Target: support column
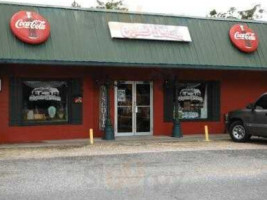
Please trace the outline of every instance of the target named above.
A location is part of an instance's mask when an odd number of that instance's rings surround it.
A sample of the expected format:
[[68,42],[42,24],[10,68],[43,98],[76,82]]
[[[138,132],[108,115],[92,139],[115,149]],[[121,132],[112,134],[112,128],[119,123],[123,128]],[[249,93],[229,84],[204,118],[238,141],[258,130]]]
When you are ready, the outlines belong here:
[[110,85],[109,83],[105,83],[104,86],[106,87],[106,91],[107,107],[107,112],[105,124],[104,134],[103,139],[106,140],[113,140],[115,139],[113,125],[112,127],[110,112],[110,100],[109,93]]
[[173,122],[173,128],[172,137],[176,137],[178,138],[183,137],[181,129],[181,126],[179,118],[179,110],[178,93],[178,82],[176,77],[175,77],[173,85],[174,85],[174,89],[175,95],[174,93],[175,101],[175,106],[174,104],[175,110],[175,116]]

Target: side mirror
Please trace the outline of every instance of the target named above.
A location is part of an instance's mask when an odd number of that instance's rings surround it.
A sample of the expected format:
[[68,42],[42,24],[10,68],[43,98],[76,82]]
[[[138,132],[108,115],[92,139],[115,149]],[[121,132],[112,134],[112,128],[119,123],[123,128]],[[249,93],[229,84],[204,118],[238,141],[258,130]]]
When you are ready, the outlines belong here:
[[246,108],[249,109],[254,110],[254,105],[255,104],[251,103],[249,104],[248,104]]

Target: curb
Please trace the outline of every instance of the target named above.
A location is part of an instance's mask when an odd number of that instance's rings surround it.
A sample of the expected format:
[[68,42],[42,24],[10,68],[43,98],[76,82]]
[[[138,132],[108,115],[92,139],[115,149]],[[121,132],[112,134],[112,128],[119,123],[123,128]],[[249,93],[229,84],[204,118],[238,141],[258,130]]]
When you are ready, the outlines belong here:
[[[115,145],[121,146],[119,145],[128,146],[134,146],[151,144],[160,143],[162,144],[167,143],[179,143],[196,142],[194,143],[205,142],[204,137],[201,135],[194,135],[192,136],[188,136],[181,138],[176,138],[164,136],[153,136],[147,137],[139,136],[134,138],[128,137],[119,138],[113,141],[109,141],[103,140],[100,138],[96,138],[95,140],[95,144],[93,145],[102,144],[107,144],[107,145],[111,144],[117,146]],[[61,140],[43,141],[39,143],[34,143],[12,144],[4,144],[0,145],[0,150],[13,149],[44,149],[53,148],[59,149],[81,147],[88,146],[89,144],[89,139],[75,139],[73,140]],[[230,140],[230,139],[229,135],[225,134],[221,134],[217,135],[218,134],[214,135],[211,135],[210,138],[211,142],[226,141]]]

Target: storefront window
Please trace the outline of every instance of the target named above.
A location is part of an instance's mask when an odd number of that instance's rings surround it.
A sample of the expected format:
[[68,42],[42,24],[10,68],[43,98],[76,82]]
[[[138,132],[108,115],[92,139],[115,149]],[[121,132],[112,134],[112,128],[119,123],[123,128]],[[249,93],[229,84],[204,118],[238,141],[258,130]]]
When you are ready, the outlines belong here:
[[[197,121],[201,120],[214,121],[220,121],[221,113],[221,98],[220,93],[221,95],[220,82],[218,81],[178,81],[177,98],[179,106],[179,118],[183,121]],[[175,88],[173,84],[164,85],[164,122],[173,122],[175,115]]]
[[68,121],[68,81],[22,81],[22,95],[23,105],[22,103],[23,109],[23,121],[28,122],[64,122]]
[[208,98],[207,83],[200,83],[194,82],[196,83],[179,83],[178,95],[179,109],[179,118],[182,119],[207,119],[208,117],[208,105],[207,107]]

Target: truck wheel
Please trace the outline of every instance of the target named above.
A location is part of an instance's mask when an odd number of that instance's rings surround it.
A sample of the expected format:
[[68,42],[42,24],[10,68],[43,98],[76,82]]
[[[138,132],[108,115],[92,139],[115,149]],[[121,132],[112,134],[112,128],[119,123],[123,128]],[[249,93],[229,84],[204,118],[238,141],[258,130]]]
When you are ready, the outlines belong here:
[[244,126],[242,122],[240,121],[237,121],[233,122],[230,126],[230,136],[234,142],[247,142],[251,136],[251,135],[248,134],[247,131]]

